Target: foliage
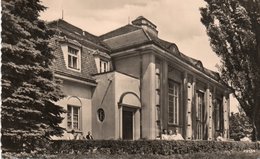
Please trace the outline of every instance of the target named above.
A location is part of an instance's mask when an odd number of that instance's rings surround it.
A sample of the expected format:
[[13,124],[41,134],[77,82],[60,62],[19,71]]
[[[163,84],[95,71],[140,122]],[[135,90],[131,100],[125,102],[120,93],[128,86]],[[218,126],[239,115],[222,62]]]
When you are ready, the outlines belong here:
[[[221,76],[223,81],[232,91],[247,115],[253,124],[254,128],[254,137],[257,137],[257,130],[260,132],[260,59],[260,0],[204,0],[208,3],[206,7],[200,9],[202,17],[201,22],[205,25],[213,51],[221,58],[222,65],[220,66]],[[260,133],[259,132],[258,137],[260,137]]]
[[9,158],[11,159],[15,157],[16,158],[40,158],[57,159],[55,158],[69,159],[73,158],[80,159],[134,159],[185,159],[235,159],[257,159],[260,155],[260,151],[253,152],[249,153],[243,152],[230,152],[226,151],[224,152],[216,152],[210,153],[204,152],[200,153],[184,154],[162,155],[152,154],[109,154],[111,155],[97,153],[85,154],[63,154],[51,155],[45,154],[41,155],[23,154],[16,155],[18,154],[4,154],[3,157],[4,158],[8,159]]
[[85,141],[77,140],[73,141],[63,140],[55,140],[48,148],[48,154],[88,154],[92,153],[111,154],[148,154],[165,155],[195,153],[200,153],[204,152],[211,153],[215,152],[232,151],[241,151],[250,149],[255,150],[260,150],[260,143],[250,142],[228,142],[206,141],[175,141],[153,140],[139,140],[135,141],[115,140],[103,140]]
[[250,124],[249,118],[243,113],[231,113],[231,115],[229,119],[230,138],[235,139],[233,140],[238,141],[245,136],[250,135],[251,135],[252,131],[252,124]]
[[64,129],[59,126],[63,118],[59,115],[64,112],[63,108],[54,103],[63,97],[60,88],[59,81],[55,80],[52,66],[55,56],[49,44],[51,38],[54,32],[46,27],[44,21],[38,20],[39,12],[43,11],[45,7],[41,5],[39,0],[12,0],[2,0],[2,46],[1,50],[2,54],[2,107],[1,115],[2,125],[2,139],[1,137],[3,151],[10,149],[14,151],[32,150],[36,149],[53,135],[61,135]]

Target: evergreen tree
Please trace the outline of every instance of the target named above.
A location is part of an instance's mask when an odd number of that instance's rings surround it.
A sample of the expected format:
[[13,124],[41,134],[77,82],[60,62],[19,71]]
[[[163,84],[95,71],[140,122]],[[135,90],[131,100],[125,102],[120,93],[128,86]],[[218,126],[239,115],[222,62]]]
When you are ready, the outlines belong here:
[[46,8],[40,4],[39,0],[3,0],[2,3],[2,64],[2,107],[1,117],[2,125],[2,148],[16,151],[20,151],[22,149],[32,150],[36,147],[43,141],[47,141],[52,135],[61,136],[64,130],[59,125],[63,119],[60,115],[64,112],[63,108],[55,104],[59,99],[63,98],[63,94],[61,92],[59,81],[55,79],[52,65],[55,58],[53,50],[50,46],[50,41],[54,33],[54,32],[46,27],[45,22],[38,19],[39,13]]
[[207,33],[210,38],[211,46],[213,50],[221,59],[221,66],[219,67],[223,81],[233,93],[253,125],[254,129],[253,136],[254,139],[260,138],[260,61],[260,7],[260,0],[204,0],[208,3],[206,7],[200,9],[202,17],[201,21],[206,27]]

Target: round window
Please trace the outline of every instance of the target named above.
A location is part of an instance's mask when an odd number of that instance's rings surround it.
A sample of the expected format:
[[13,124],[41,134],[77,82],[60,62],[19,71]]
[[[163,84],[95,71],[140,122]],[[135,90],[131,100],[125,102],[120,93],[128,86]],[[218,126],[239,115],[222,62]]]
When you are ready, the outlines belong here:
[[98,109],[97,113],[99,121],[103,122],[105,118],[105,113],[103,109],[101,108],[99,109]]

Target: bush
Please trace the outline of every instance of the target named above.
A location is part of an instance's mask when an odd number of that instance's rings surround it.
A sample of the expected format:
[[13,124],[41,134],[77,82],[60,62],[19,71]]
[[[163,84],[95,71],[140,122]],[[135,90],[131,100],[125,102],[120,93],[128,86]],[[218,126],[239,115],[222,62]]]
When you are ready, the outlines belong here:
[[235,141],[229,142],[205,141],[173,141],[151,140],[124,141],[122,140],[96,140],[92,141],[76,140],[72,141],[64,140],[54,140],[47,149],[47,154],[88,154],[92,153],[109,154],[151,154],[166,155],[177,154],[198,153],[208,152],[206,153],[227,151],[231,152],[233,151],[256,150],[260,150],[260,143],[251,142],[239,142]]

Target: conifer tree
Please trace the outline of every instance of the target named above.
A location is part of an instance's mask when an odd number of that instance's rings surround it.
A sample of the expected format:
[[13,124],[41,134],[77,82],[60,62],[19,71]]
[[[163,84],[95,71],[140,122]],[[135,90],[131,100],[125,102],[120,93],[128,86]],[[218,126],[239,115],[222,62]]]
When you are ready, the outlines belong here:
[[254,129],[253,134],[254,139],[260,138],[260,0],[205,0],[208,6],[200,9],[202,17],[201,22],[205,25],[213,51],[221,58],[221,63],[220,70],[223,82],[233,91],[233,93],[253,125]]
[[54,78],[53,63],[55,56],[52,47],[50,47],[50,41],[54,33],[53,31],[47,28],[45,22],[38,19],[39,13],[46,8],[42,5],[41,5],[39,0],[2,0],[2,46],[1,50],[2,54],[2,66],[1,70],[2,74],[2,109],[1,113],[2,129],[2,146],[3,150],[8,149],[12,149],[15,151],[19,151],[22,149],[32,150],[38,146],[43,141],[47,141],[53,135],[60,136],[64,130],[59,125],[62,121],[61,113],[64,112],[63,108],[55,104],[55,102],[64,97],[61,91],[59,81]]

